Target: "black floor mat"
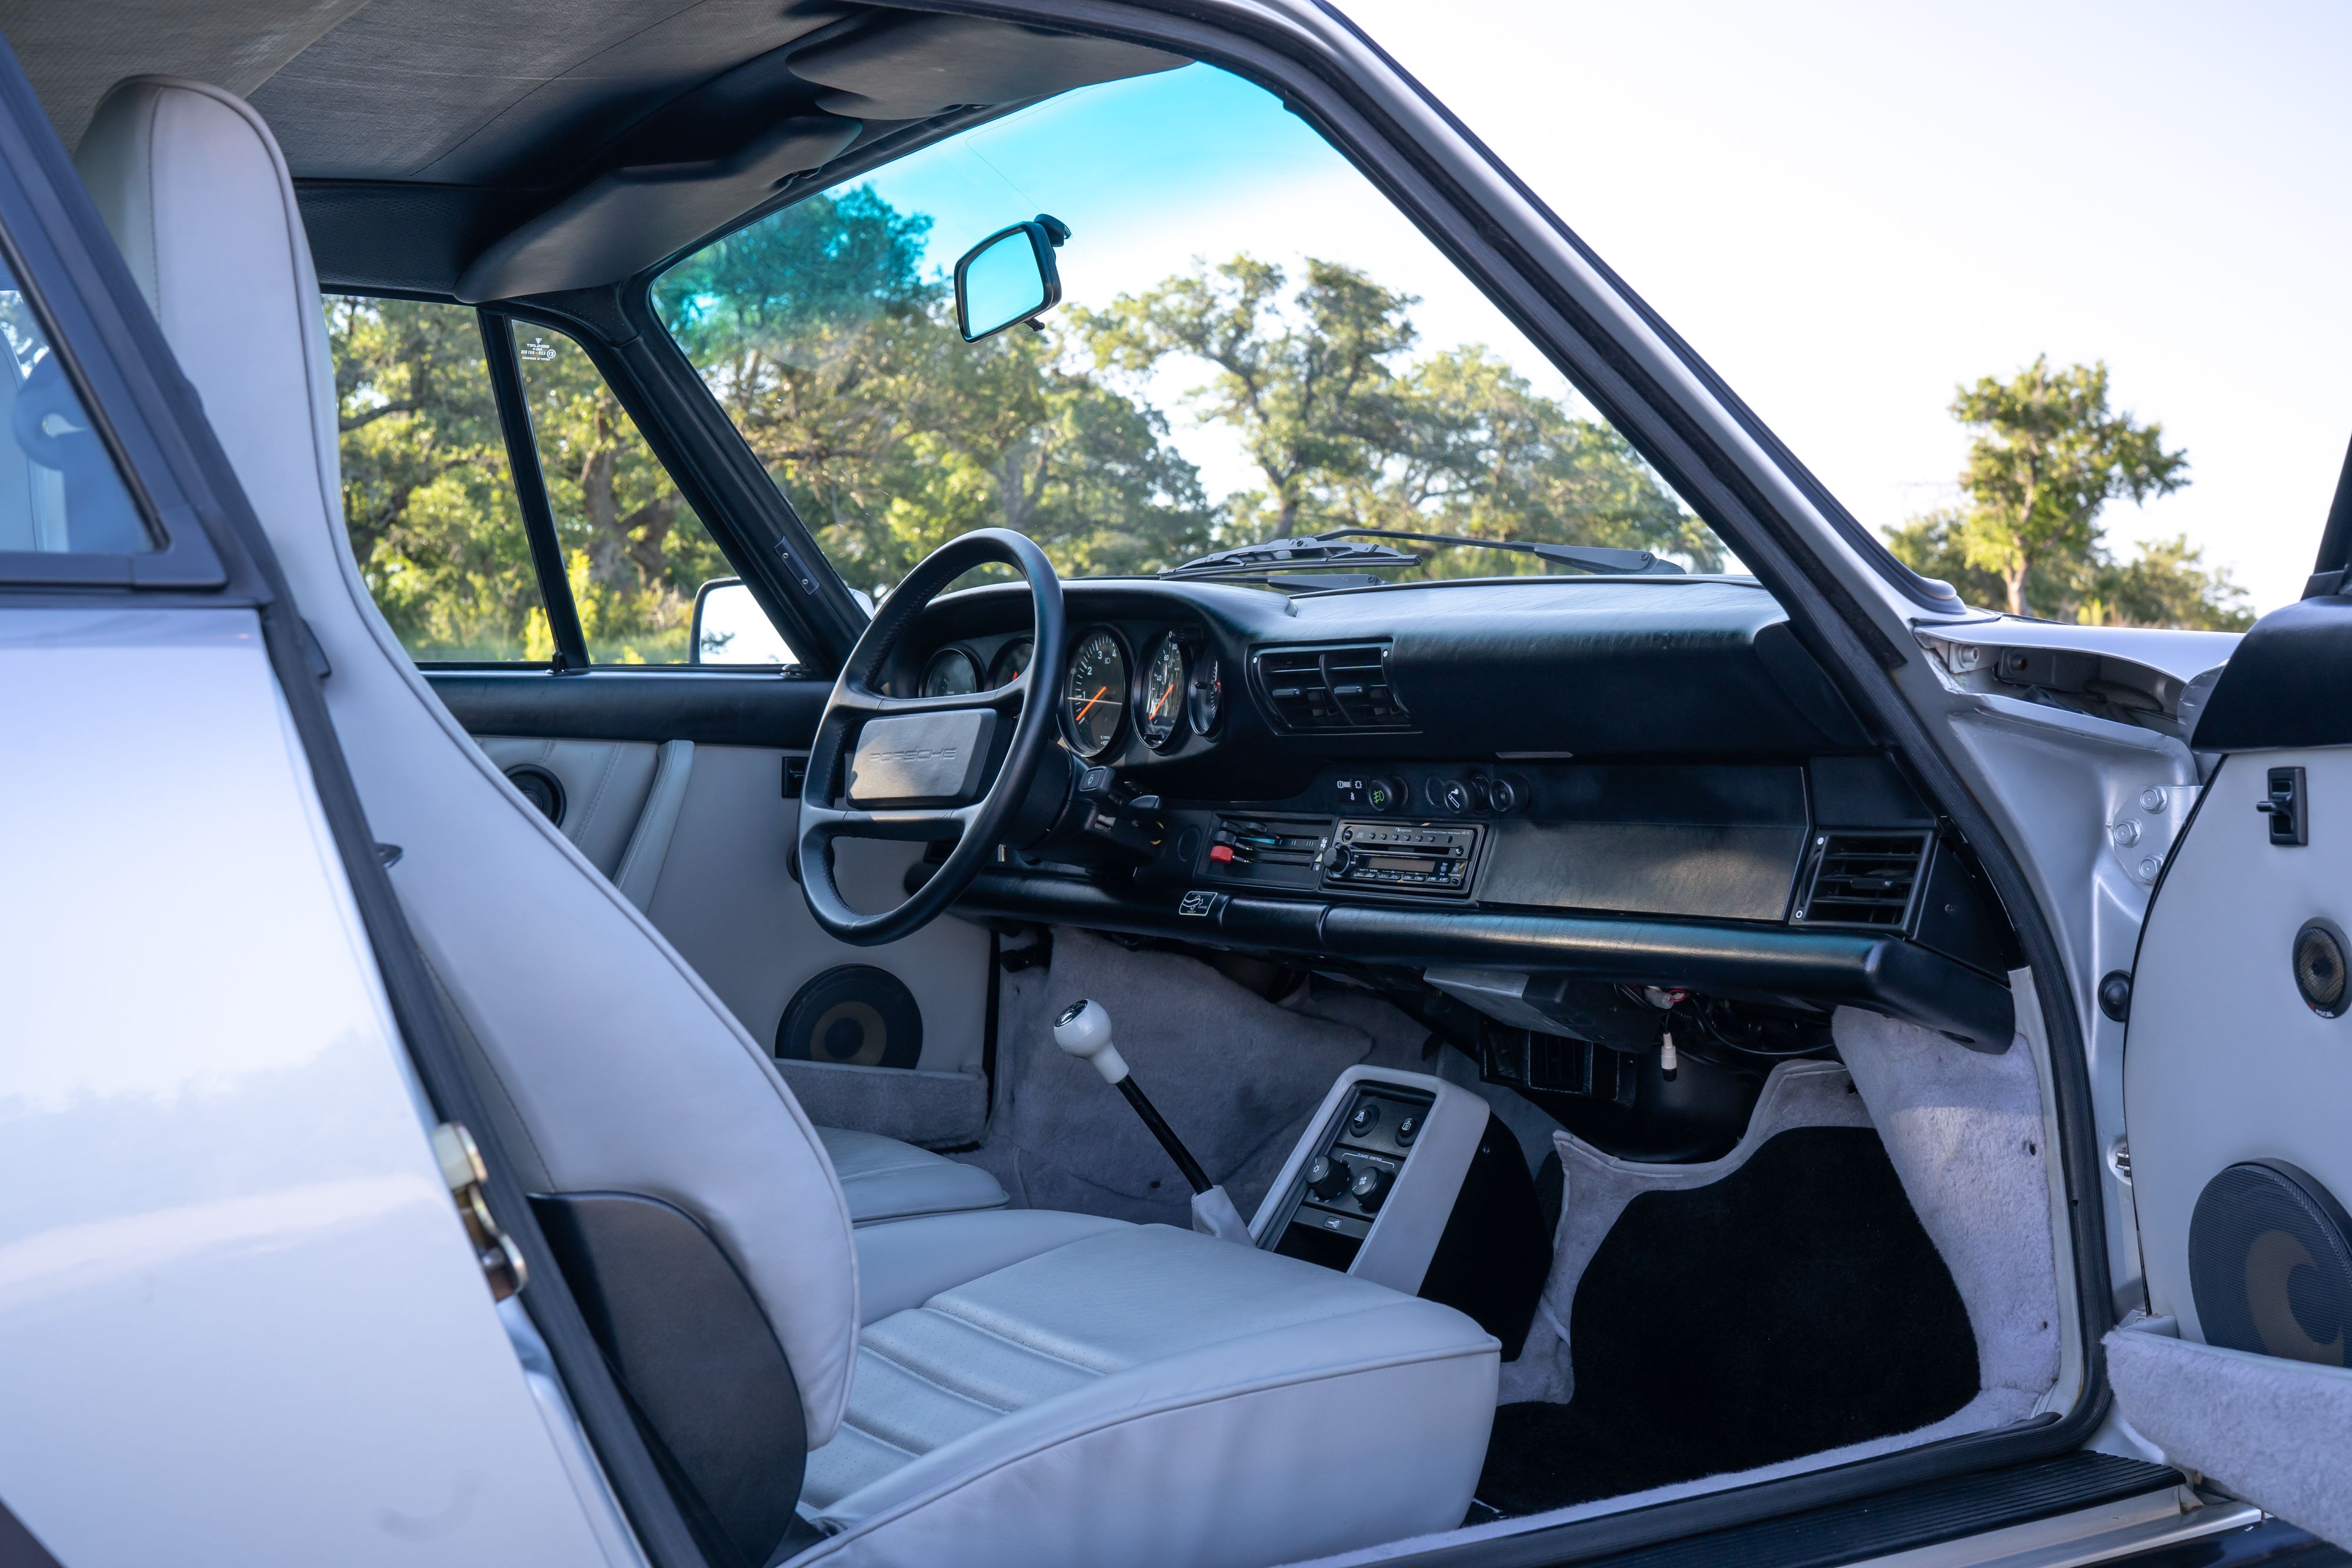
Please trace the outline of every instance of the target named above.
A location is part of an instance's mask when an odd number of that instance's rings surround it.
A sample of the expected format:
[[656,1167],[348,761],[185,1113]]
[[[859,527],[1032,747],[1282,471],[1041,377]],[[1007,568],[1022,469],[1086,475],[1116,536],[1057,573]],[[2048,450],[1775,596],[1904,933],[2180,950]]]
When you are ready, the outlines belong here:
[[1518,1515],[1766,1464],[1924,1426],[1954,1413],[1979,1391],[1978,1358],[1963,1305],[1947,1270],[1917,1220],[1875,1134],[1868,1128],[1796,1128],[1775,1136],[1730,1177],[1694,1191],[1645,1193],[1630,1203],[1581,1278],[1570,1324],[1576,1391],[1570,1405],[1526,1403],[1499,1406],[1477,1498],[1504,1515]]

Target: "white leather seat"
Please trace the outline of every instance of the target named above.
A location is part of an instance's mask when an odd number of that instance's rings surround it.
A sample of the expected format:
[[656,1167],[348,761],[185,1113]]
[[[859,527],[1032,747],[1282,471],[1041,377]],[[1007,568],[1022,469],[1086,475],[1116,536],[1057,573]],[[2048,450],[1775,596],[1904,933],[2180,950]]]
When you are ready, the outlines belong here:
[[839,1180],[853,1224],[860,1227],[928,1215],[1001,1208],[1009,1202],[1008,1195],[990,1173],[887,1136],[858,1131],[819,1127],[817,1133]]
[[[1162,1228],[1009,1209],[911,1216],[856,1229],[828,1145],[853,1166],[878,1151],[814,1131],[767,1056],[637,910],[513,789],[434,696],[372,603],[341,526],[334,394],[315,278],[286,165],[257,115],[219,89],[150,78],[122,84],[102,104],[77,155],[84,178],[205,406],[331,670],[322,687],[375,837],[404,849],[390,875],[463,1028],[500,1142],[537,1192],[638,1195],[683,1209],[724,1250],[789,1363],[813,1456],[803,1506],[831,1533],[794,1561],[849,1564],[1264,1564],[1453,1526],[1466,1511],[1492,1417],[1498,1346],[1460,1313],[1271,1254]],[[876,1193],[940,1175],[869,1170]]]

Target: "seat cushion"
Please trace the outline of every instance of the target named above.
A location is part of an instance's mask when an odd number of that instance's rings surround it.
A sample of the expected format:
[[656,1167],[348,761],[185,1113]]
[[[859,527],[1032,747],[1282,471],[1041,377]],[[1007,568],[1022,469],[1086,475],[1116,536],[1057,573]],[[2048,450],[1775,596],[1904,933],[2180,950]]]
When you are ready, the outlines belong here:
[[[860,1563],[1270,1564],[1458,1525],[1471,1500],[1491,1423],[1499,1352],[1496,1342],[1460,1312],[1312,1265],[1162,1226],[1108,1226],[948,1289],[864,1329],[845,1421],[835,1439],[810,1455],[802,1511],[833,1535],[805,1559]],[[919,1223],[948,1232],[961,1222],[952,1217]]]
[[819,1127],[816,1134],[834,1165],[854,1227],[920,1216],[1002,1207],[1010,1200],[997,1179],[985,1171],[882,1135],[849,1130]]

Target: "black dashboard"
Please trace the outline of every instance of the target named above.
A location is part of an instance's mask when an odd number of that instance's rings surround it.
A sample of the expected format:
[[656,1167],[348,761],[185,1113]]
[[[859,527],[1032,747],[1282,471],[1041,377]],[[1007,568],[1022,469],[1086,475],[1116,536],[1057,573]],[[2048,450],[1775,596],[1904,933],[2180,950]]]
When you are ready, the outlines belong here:
[[[1858,1002],[1997,1050],[2012,1031],[2008,928],[1968,856],[1872,740],[1767,592],[1745,580],[1689,578],[1470,580],[1289,596],[1227,583],[1084,580],[1065,584],[1072,656],[1061,702],[1065,746],[1086,765],[1105,854],[1004,852],[962,902],[969,913],[1074,924],[1363,965],[1490,966],[1817,1007]],[[1029,615],[1024,591],[992,586],[949,595],[930,605],[888,674],[893,690],[945,692],[1001,684],[1025,664]]]

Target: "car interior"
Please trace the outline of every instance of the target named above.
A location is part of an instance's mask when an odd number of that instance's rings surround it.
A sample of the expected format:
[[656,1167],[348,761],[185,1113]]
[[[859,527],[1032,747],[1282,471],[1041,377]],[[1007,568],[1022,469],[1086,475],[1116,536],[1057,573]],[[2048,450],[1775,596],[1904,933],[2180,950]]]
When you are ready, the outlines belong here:
[[[1349,184],[1343,207],[1266,188],[1250,223],[1393,223],[1431,340],[1475,334],[1535,377],[1547,355],[1273,83],[1129,38],[832,0],[568,0],[526,12],[426,0],[241,0],[140,30],[79,8],[11,6],[1,22],[234,464],[314,637],[340,743],[488,1114],[479,1141],[515,1169],[690,1527],[712,1562],[1269,1563],[1555,1523],[2053,1420],[2083,1394],[2084,1353],[2048,1046],[2015,936],[1970,848],[1849,701],[1780,603],[1649,466],[1665,531],[1556,539],[1548,557],[1397,535],[1312,539],[1267,479],[1257,539],[1205,532],[1158,565],[1058,519],[1096,503],[980,472],[952,538],[894,533],[913,489],[871,497],[762,413],[786,394],[851,398],[850,366],[919,350],[978,379],[1048,341],[1022,323],[1094,322],[1102,364],[1148,337],[1143,299],[1088,281],[1119,243],[1176,276],[1214,238],[1084,219],[1118,148],[1223,147]],[[851,265],[811,216],[907,248],[921,299],[806,329],[822,349],[750,371],[733,281],[769,254],[814,298]],[[463,484],[510,526],[475,580],[508,582],[523,613],[460,628],[409,528]],[[472,413],[471,456],[422,479],[371,444],[415,412],[429,373]],[[856,418],[920,430],[930,406],[877,371]],[[1344,280],[1318,272],[1283,341],[1307,342]],[[917,444],[898,484],[954,481],[950,459]],[[1097,382],[1040,382],[1084,419]],[[1202,311],[1244,276],[1199,271]]]

